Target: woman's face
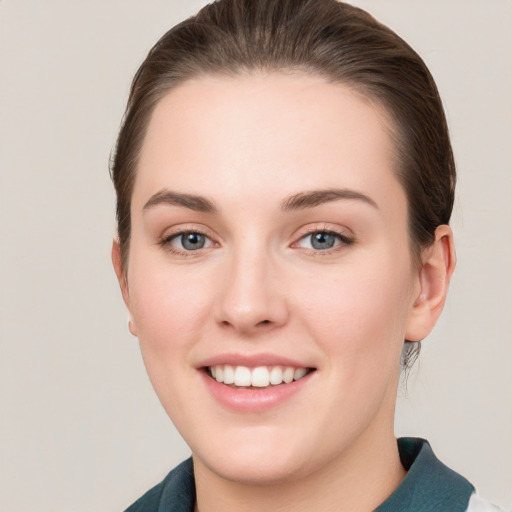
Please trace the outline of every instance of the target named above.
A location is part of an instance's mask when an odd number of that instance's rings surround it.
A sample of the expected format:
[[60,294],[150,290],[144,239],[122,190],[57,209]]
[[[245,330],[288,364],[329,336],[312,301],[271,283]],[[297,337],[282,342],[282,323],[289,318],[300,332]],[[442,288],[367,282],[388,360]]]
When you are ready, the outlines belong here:
[[150,379],[163,405],[192,450],[197,463],[223,477],[246,482],[282,481],[350,460],[367,447],[376,447],[393,437],[394,404],[400,369],[400,354],[419,286],[418,272],[413,269],[408,234],[406,196],[395,176],[396,162],[385,112],[346,87],[304,74],[269,73],[230,78],[205,77],[182,84],[161,100],[154,111],[140,156],[131,209],[132,227],[125,296]]

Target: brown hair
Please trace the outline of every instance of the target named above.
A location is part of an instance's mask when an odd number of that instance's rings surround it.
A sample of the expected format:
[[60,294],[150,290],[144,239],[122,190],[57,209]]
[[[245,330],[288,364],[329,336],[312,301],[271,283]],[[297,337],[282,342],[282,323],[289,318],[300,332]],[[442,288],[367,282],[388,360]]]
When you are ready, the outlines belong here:
[[384,107],[394,122],[394,136],[398,157],[397,176],[407,194],[409,209],[409,227],[412,251],[416,261],[423,248],[433,242],[435,228],[449,222],[454,198],[455,168],[446,120],[436,85],[424,62],[410,46],[392,31],[359,8],[334,0],[218,0],[167,32],[151,50],[134,77],[124,118],[111,163],[111,174],[117,194],[117,220],[123,267],[127,268],[130,234],[130,206],[138,158],[148,123],[155,105],[169,90],[188,79],[205,74],[224,74],[233,76],[251,70],[300,70],[325,77],[330,82],[346,84]]

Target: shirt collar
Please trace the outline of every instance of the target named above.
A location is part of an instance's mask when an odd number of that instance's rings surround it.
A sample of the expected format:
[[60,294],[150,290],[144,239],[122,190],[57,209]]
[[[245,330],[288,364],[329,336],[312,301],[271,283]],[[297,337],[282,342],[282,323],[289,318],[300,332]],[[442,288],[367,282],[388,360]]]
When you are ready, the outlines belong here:
[[474,487],[464,478],[443,464],[435,455],[430,445],[426,440],[415,438],[399,438],[398,447],[402,464],[408,472],[405,478],[391,496],[381,505],[374,512],[395,512],[399,511],[430,512],[437,512],[441,510],[448,510],[452,512],[465,512],[471,495],[474,491]]
[[[474,491],[473,486],[464,478],[450,469],[437,459],[430,445],[426,440],[415,438],[400,438],[397,443],[402,464],[408,473],[394,493],[374,512],[438,512],[443,509],[452,512],[465,512],[471,495]],[[190,458],[181,464],[170,473],[166,479],[160,501],[159,512],[171,510],[175,512],[193,512],[195,503],[196,494],[195,490],[192,459]]]

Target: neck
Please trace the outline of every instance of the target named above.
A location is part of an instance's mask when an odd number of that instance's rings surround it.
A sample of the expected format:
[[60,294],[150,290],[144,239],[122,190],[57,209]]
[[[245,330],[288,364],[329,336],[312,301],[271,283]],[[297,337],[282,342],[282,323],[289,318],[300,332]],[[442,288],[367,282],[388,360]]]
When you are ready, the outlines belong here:
[[367,512],[373,510],[389,497],[398,486],[406,473],[400,462],[396,440],[392,431],[387,433],[383,443],[383,436],[370,435],[361,437],[342,457],[331,461],[320,469],[300,478],[272,484],[251,484],[226,480],[209,469],[198,459],[194,458],[197,499],[196,512],[254,512],[267,509],[277,512],[321,510],[327,512]]

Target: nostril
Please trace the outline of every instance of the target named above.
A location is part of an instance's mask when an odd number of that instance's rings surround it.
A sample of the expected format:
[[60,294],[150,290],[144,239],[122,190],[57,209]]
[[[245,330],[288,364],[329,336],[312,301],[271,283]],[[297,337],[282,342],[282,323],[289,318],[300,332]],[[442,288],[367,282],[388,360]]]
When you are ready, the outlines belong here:
[[257,325],[264,325],[272,323],[269,321],[271,320],[262,320],[264,321],[260,321]]

